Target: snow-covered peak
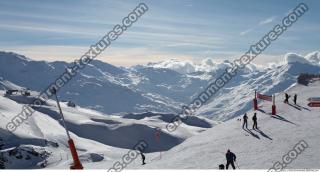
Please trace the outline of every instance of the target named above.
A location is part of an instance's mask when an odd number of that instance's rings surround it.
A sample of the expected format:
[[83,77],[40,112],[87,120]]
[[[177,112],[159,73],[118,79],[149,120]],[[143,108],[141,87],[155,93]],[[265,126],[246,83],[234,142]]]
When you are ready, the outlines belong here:
[[[188,61],[174,59],[166,60],[161,62],[155,63],[149,63],[147,66],[149,67],[170,69],[182,74],[186,74],[196,72],[212,72],[217,71],[221,69],[225,69],[227,67],[231,66],[232,62],[231,60],[227,60],[219,61],[209,58],[206,58],[198,62],[194,62],[187,60]],[[286,64],[292,64],[296,63],[314,65],[320,65],[320,54],[319,50],[314,52],[310,53],[305,56],[294,53],[288,53],[283,56],[283,63],[281,63],[281,65]],[[278,66],[280,65],[270,63],[265,66],[260,66],[253,63],[251,63],[246,66],[246,70],[249,71],[257,71],[263,68],[273,68]]]
[[4,59],[5,57],[8,58],[19,60],[24,61],[30,61],[32,60],[28,58],[22,55],[21,55],[11,52],[0,51],[0,59]]
[[195,65],[190,61],[180,61],[175,59],[171,59],[169,60],[164,61],[157,63],[149,63],[147,66],[155,68],[168,68],[177,72],[184,74],[188,73],[192,73],[196,71],[195,69]]
[[215,70],[220,67],[221,67],[220,64],[209,58],[205,58],[207,59],[202,60],[200,63],[195,65],[196,71],[206,72],[210,72]]
[[284,57],[284,62],[285,64],[298,63],[310,64],[310,62],[305,58],[301,55],[293,53],[287,53]]
[[315,51],[315,52],[310,53],[305,56],[305,58],[311,62],[311,63],[315,64],[320,65],[320,52],[319,51]]
[[207,58],[201,61],[201,65],[214,66],[215,65],[215,61],[214,63],[213,60],[209,58]]
[[227,60],[220,62],[214,60],[209,58],[206,58],[198,63],[194,63],[194,62],[188,60],[184,61],[182,60],[172,59],[156,63],[150,63],[146,65],[149,67],[170,69],[182,74],[186,74],[196,72],[211,72],[219,69],[223,69],[231,65],[231,61]]

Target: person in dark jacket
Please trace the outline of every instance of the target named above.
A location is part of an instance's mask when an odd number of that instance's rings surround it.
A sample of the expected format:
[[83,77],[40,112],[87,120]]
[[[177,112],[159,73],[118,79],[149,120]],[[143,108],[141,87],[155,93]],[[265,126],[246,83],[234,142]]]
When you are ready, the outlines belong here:
[[257,124],[257,117],[255,112],[253,118],[252,116],[253,124],[253,129],[258,129]]
[[288,102],[290,97],[286,92],[285,94],[285,98],[284,103],[290,103]]
[[295,94],[293,98],[294,103],[296,106],[297,98],[297,94]]
[[235,169],[235,167],[234,163],[236,160],[236,155],[233,153],[228,149],[227,153],[226,154],[226,158],[227,162],[226,167],[227,170],[230,164],[231,164],[232,168]]
[[145,162],[145,155],[141,152],[140,152],[142,160],[142,165],[143,165],[147,164]]
[[243,124],[242,128],[244,128],[246,126],[247,129],[248,127],[247,119],[248,119],[246,112],[243,117]]

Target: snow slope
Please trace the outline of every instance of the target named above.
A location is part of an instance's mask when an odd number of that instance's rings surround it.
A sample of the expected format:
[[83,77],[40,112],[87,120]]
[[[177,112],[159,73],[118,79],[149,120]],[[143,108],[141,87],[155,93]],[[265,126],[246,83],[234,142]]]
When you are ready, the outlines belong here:
[[[150,169],[150,168],[159,169],[185,169],[190,168],[213,169],[217,169],[219,164],[225,164],[225,153],[228,148],[235,153],[237,157],[237,163],[241,169],[268,169],[272,167],[275,162],[280,161],[281,163],[282,156],[289,152],[300,140],[305,140],[309,147],[303,152],[290,164],[285,168],[294,169],[320,169],[320,146],[319,142],[320,138],[320,108],[312,108],[307,106],[307,98],[316,96],[320,96],[319,87],[320,89],[320,82],[318,81],[308,86],[298,85],[294,85],[285,91],[291,94],[298,93],[298,105],[286,104],[282,102],[284,94],[277,94],[277,116],[270,115],[271,107],[270,103],[266,102],[259,103],[260,110],[257,111],[259,131],[251,129],[253,112],[249,110],[249,131],[243,130],[241,121],[236,118],[214,127],[200,134],[188,139],[181,144],[166,152],[162,156],[161,160],[159,160],[147,163],[143,168]],[[292,99],[288,102],[292,103]]]
[[[172,114],[162,114],[149,112],[142,114],[128,114],[123,117],[108,115],[95,111],[83,108],[79,106],[74,107],[68,107],[66,102],[61,103],[67,125],[76,144],[78,152],[85,168],[90,167],[90,164],[99,162],[103,165],[99,168],[105,169],[109,167],[105,164],[111,164],[135,145],[137,141],[142,139],[148,142],[149,146],[146,150],[146,152],[166,151],[182,142],[186,139],[203,131],[218,123],[197,116],[187,123],[182,125],[177,132],[173,134],[168,132],[164,129],[168,120],[175,116]],[[33,101],[27,101],[33,99],[37,92],[32,92],[31,96],[26,97],[17,95],[3,97],[4,92],[0,90],[0,113],[1,117],[0,126],[0,138],[4,140],[5,145],[1,151],[7,160],[5,164],[7,168],[49,168],[58,168],[67,169],[72,162],[67,143],[65,131],[61,122],[55,102],[49,99],[46,104],[40,107],[33,107],[36,111],[28,120],[21,124],[15,132],[11,133],[6,128],[7,123],[16,115],[20,113],[23,103],[29,103]],[[162,138],[161,142],[162,146],[158,146],[155,139],[156,128],[162,128],[160,133]],[[15,84],[7,81],[0,82],[7,87]],[[36,157],[32,154],[41,154]]]
[[257,92],[269,95],[282,92],[291,85],[295,83],[299,74],[303,73],[307,73],[320,74],[320,65],[314,64],[309,61],[304,57],[296,54],[289,53],[284,56],[284,63],[273,68],[268,68],[264,70],[255,70],[251,72],[240,71],[231,81],[227,84],[205,105],[200,108],[197,112],[198,115],[203,115],[211,118],[212,119],[225,121],[241,115],[250,109],[252,105],[252,100],[254,96],[254,90],[258,91]]

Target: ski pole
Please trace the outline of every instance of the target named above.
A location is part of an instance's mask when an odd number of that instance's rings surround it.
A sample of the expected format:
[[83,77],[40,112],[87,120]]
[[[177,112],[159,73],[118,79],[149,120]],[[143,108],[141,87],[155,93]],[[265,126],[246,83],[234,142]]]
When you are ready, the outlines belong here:
[[236,161],[235,162],[235,163],[238,169],[240,169]]

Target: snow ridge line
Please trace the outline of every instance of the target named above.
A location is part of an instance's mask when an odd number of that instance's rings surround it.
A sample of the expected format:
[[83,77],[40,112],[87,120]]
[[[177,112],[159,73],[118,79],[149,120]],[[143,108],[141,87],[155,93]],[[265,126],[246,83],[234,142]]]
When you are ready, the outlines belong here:
[[[98,42],[93,45],[91,45],[89,50],[83,55],[79,59],[75,60],[71,67],[67,67],[65,72],[63,73],[38,96],[31,106],[27,105],[23,105],[21,113],[13,117],[10,121],[6,126],[8,131],[13,132],[36,111],[30,107],[35,106],[37,107],[42,105],[53,95],[50,91],[54,88],[57,91],[68,83],[72,79],[93,60],[99,55],[108,47],[110,46],[113,41],[117,40],[120,35],[121,35],[134,23],[149,9],[147,5],[141,2],[132,12],[122,20],[122,25],[117,24],[110,32],[102,37]],[[28,111],[24,110],[28,108]]]
[[217,78],[214,82],[210,83],[208,87],[202,92],[187,106],[182,106],[182,111],[171,120],[171,122],[166,125],[166,129],[170,132],[172,132],[176,130],[182,122],[182,120],[187,120],[188,116],[194,115],[195,111],[204,105],[211,97],[228,83],[233,77],[237,75],[237,71],[242,69],[249,64],[259,55],[267,48],[271,45],[272,41],[277,40],[287,29],[289,27],[299,19],[304,13],[308,11],[308,6],[304,3],[300,3],[294,10],[282,19],[282,23],[275,26],[272,30],[262,37],[259,41],[252,45],[251,45],[249,50],[242,56],[238,59],[234,60],[231,67],[227,67],[224,73]]

